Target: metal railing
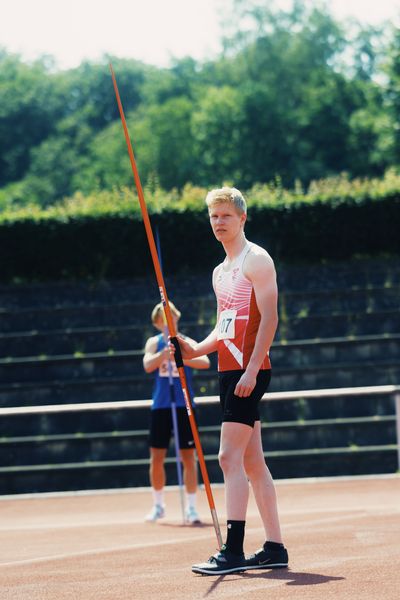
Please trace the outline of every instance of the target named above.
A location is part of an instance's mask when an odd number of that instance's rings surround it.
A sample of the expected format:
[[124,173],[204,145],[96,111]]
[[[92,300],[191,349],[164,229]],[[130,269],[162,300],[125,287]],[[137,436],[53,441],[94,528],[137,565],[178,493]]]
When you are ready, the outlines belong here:
[[[262,401],[275,401],[294,400],[300,398],[332,398],[342,396],[368,396],[373,395],[390,396],[394,398],[396,421],[397,464],[400,470],[400,385],[385,385],[379,386],[321,389],[288,391],[282,392],[268,392],[263,396]],[[0,408],[0,416],[45,414],[58,413],[68,413],[88,411],[110,411],[124,409],[150,408],[153,400],[128,400],[124,401],[117,401],[88,403],[30,406]],[[195,398],[197,406],[219,403],[219,396],[204,396]]]

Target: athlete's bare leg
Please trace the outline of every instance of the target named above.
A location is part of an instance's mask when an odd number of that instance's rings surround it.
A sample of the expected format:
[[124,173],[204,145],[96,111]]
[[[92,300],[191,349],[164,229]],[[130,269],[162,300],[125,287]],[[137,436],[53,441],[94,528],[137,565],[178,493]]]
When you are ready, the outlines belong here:
[[188,448],[190,449],[181,449],[181,454],[183,465],[183,477],[185,486],[187,493],[191,494],[196,492],[197,486],[197,467],[195,459],[195,453],[194,449]]
[[166,477],[164,465],[165,457],[168,449],[154,448],[152,447],[150,450],[151,457],[150,466],[150,482],[153,488],[158,491],[164,488],[166,481]]
[[258,508],[264,527],[267,540],[279,543],[282,543],[282,539],[277,506],[277,501],[275,488],[273,480],[264,458],[261,435],[261,426],[260,421],[256,421],[248,444],[244,456],[244,464],[247,475],[250,481]]
[[219,462],[224,475],[225,488],[226,511],[228,520],[245,521],[249,494],[249,485],[244,466],[244,454],[252,435],[253,429],[249,426],[241,423],[231,422],[223,422],[221,429],[221,434],[219,458]]

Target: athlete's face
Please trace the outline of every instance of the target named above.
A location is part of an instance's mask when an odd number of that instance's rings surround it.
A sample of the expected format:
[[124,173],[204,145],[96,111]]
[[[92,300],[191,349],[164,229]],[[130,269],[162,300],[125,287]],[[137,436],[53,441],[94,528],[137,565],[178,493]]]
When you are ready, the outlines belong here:
[[243,231],[244,224],[246,220],[246,214],[239,214],[235,206],[229,203],[222,203],[209,207],[209,213],[210,221],[213,232],[218,241],[227,242],[233,239]]

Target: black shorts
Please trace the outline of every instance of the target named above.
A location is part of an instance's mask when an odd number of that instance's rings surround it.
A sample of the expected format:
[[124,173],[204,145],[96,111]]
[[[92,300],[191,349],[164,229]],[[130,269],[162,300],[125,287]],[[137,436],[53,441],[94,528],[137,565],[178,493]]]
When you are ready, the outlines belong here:
[[259,402],[266,391],[270,382],[271,376],[271,370],[260,370],[257,376],[256,385],[249,397],[239,397],[234,394],[235,387],[245,370],[219,371],[220,406],[221,404],[222,418],[222,422],[236,422],[245,424],[254,427],[255,421],[260,420],[259,407]]
[[[150,410],[151,416],[149,442],[150,447],[164,449],[169,447],[170,440],[174,432],[173,427],[172,410],[168,408]],[[186,407],[176,407],[179,443],[180,449],[189,449],[195,447],[192,433]]]

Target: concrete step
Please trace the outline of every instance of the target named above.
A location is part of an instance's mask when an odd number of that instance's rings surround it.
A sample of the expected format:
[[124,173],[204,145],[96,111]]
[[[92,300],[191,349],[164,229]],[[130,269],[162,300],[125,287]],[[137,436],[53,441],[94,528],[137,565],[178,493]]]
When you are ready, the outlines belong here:
[[125,325],[129,326],[149,323],[152,309],[156,302],[150,300],[135,302],[104,305],[76,304],[67,306],[49,305],[44,307],[26,308],[15,310],[1,310],[0,315],[0,332],[9,333],[31,331],[37,331],[40,325],[40,332],[64,329],[103,327],[121,327]]
[[[267,400],[260,403],[260,415],[262,423],[267,424],[279,422],[284,423],[294,423],[301,424],[305,422],[311,422],[316,423],[321,420],[328,420],[340,418],[347,419],[354,419],[366,417],[372,419],[394,415],[396,410],[392,396],[377,393],[357,396],[341,393],[328,399],[303,396],[300,390],[298,396],[283,401],[269,400],[274,396],[267,394]],[[213,426],[220,421],[218,404],[211,404],[199,402],[197,409],[199,423],[204,427]],[[140,411],[136,410],[137,418],[140,418]]]
[[382,335],[386,334],[390,335],[400,331],[400,310],[377,311],[368,313],[335,313],[328,316],[319,314],[310,314],[297,317],[293,316],[280,317],[276,339],[278,341],[284,340],[289,341],[308,339],[319,339],[337,337],[355,337],[367,335]]
[[371,313],[376,311],[391,310],[395,310],[398,305],[400,297],[400,285],[388,288],[375,287],[369,288],[329,289],[317,290],[306,293],[303,291],[286,293],[282,290],[279,295],[280,310],[281,314],[295,317],[309,315],[344,313]]
[[[83,303],[81,298],[70,304],[53,302],[46,305],[18,306],[10,307],[6,305],[0,308],[0,332],[4,333],[36,331],[40,325],[40,332],[63,329],[106,327],[118,327],[138,325],[149,326],[152,307],[160,300],[154,294],[149,296],[134,295],[127,301],[95,303],[91,302]],[[294,293],[281,291],[279,297],[279,311],[281,320],[285,322],[290,320],[321,315],[372,314],[376,312],[394,312],[398,307],[400,296],[400,285],[392,288],[351,289],[332,290],[328,289]],[[182,312],[184,319],[195,312],[195,318],[190,320],[199,324],[210,324],[215,321],[216,309],[215,295],[210,292],[202,296],[195,296],[192,291],[186,295],[172,298]]]
[[[47,404],[55,404],[95,402],[127,400],[141,400],[151,398],[154,381],[151,375],[142,374],[138,376],[132,375],[113,377],[90,377],[67,380],[63,379],[44,381],[29,381],[0,384],[0,407],[13,406],[29,406]],[[195,396],[214,395],[218,392],[218,381],[216,373],[212,376],[207,371],[196,371],[193,376],[193,387]]]
[[[339,447],[356,449],[360,447],[369,445],[396,444],[396,418],[394,414],[383,416],[372,416],[364,417],[315,419],[306,421],[262,422],[262,430],[263,446],[267,456],[270,452],[285,451],[293,449],[303,450],[332,448]],[[200,426],[199,430],[203,447],[206,454],[218,454],[220,433],[220,425]]]
[[400,284],[400,261],[398,257],[391,258],[372,258],[332,263],[295,265],[289,266],[277,264],[278,282],[282,288],[293,291],[300,290],[327,289],[334,290],[340,288],[345,289],[354,287],[362,287],[391,286]]
[[[95,434],[100,431],[110,433],[127,430],[134,431],[138,430],[142,431],[147,430],[149,425],[151,400],[134,402],[133,408],[117,405],[105,411],[101,406],[89,410],[85,407],[76,406],[76,411],[70,412],[55,409],[51,411],[38,413],[34,412],[15,411],[11,414],[2,414],[0,421],[0,439],[8,439],[12,437],[24,437],[58,435],[80,435]],[[357,395],[347,394],[342,391],[333,397],[328,398],[303,396],[304,392],[300,391],[298,397],[282,400],[267,400],[260,403],[260,414],[262,422],[267,425],[278,422],[302,425],[305,422],[316,422],[341,418],[352,419],[368,418],[372,421],[395,415],[395,407],[393,397],[379,392]],[[220,422],[220,408],[217,396],[214,402],[204,402],[200,397],[196,409],[196,419],[200,427],[216,427]],[[90,404],[100,400],[95,395]]]
[[[148,429],[140,430],[129,430],[87,433],[80,432],[67,434],[62,434],[4,437],[0,439],[0,466],[7,467],[20,465],[55,464],[97,461],[145,459],[149,457]],[[267,455],[271,452],[290,450],[294,448],[303,450],[342,447],[356,449],[365,445],[396,444],[396,419],[394,415],[383,416],[328,419],[323,419],[300,422],[296,421],[288,422],[263,423],[262,433],[264,448]],[[198,424],[201,443],[205,454],[218,454],[220,437],[220,425],[202,426],[199,418]]]
[[73,411],[65,411],[60,410],[36,413],[28,411],[16,414],[2,414],[0,421],[0,440],[6,440],[11,437],[18,438],[39,436],[43,438],[54,435],[83,436],[90,434],[95,434],[100,431],[110,433],[127,430],[132,431],[143,431],[148,429],[150,416],[149,412],[151,401],[139,403],[133,408],[113,408],[109,410],[97,409],[88,410],[84,408]]
[[[159,333],[149,321],[147,325],[141,324],[108,327],[78,328],[71,328],[47,331],[34,330],[30,331],[6,333],[0,334],[0,358],[18,358],[37,357],[41,358],[60,355],[77,354],[108,353],[112,351],[119,352],[143,349],[148,338]],[[183,321],[180,328],[181,332],[195,339],[200,339],[207,336],[212,328],[211,324],[199,325],[198,323]]]
[[[46,381],[56,379],[75,379],[100,376],[143,375],[143,349],[116,351],[111,349],[107,352],[84,353],[78,352],[73,355],[40,356],[0,359],[0,380],[5,383],[24,381]],[[389,336],[365,336],[354,339],[335,338],[322,340],[304,340],[273,344],[270,355],[274,369],[294,368],[328,366],[334,363],[374,361],[400,361],[400,333]],[[216,355],[211,355],[212,364],[216,368]]]
[[148,337],[156,333],[150,323],[147,328],[143,325],[85,328],[63,329],[45,332],[36,330],[16,333],[0,334],[0,358],[36,356],[37,357],[44,356],[107,352],[111,351],[127,351],[143,348]]
[[143,350],[132,350],[134,351],[103,353],[94,353],[82,356],[73,356],[67,355],[63,356],[43,357],[38,360],[34,357],[29,357],[17,359],[0,361],[0,380],[4,383],[9,383],[22,381],[37,382],[43,382],[57,380],[74,380],[126,376],[139,374],[144,377],[144,373],[142,364]]
[[[93,404],[81,407],[72,406],[67,410],[50,407],[36,411],[3,411],[0,425],[0,493],[13,493],[68,490],[148,485],[148,432],[151,401],[137,403],[97,406]],[[266,459],[274,477],[294,477],[361,474],[394,472],[397,467],[397,457],[394,391],[386,387],[381,389],[341,390],[335,395],[332,390],[315,392],[299,392],[299,397],[291,393],[284,398],[270,395],[271,399],[261,402],[262,432]],[[196,419],[211,481],[223,481],[217,458],[220,431],[218,402],[199,401],[196,411]],[[171,442],[167,466],[168,482],[174,484],[174,450]],[[348,416],[337,416],[344,407]]]
[[[92,327],[69,328],[46,331],[33,330],[0,334],[0,358],[23,357],[39,357],[80,353],[93,353],[113,351],[120,352],[143,348],[148,337],[157,333],[149,322],[145,324],[128,325],[107,327]],[[396,311],[362,314],[345,314],[331,315],[328,320],[324,315],[295,318],[285,321],[281,318],[275,340],[278,344],[282,340],[288,342],[310,340],[314,342],[320,341],[324,338],[359,338],[368,336],[388,336],[400,331],[400,311]],[[212,323],[199,323],[182,319],[180,331],[199,341],[207,336],[213,325]]]
[[[64,308],[79,307],[84,308],[90,306],[94,307],[99,306],[108,307],[113,305],[139,303],[147,304],[152,302],[156,303],[160,301],[158,286],[151,272],[148,277],[129,280],[107,280],[87,282],[83,281],[72,282],[52,281],[43,283],[31,284],[0,285],[0,310],[46,310],[52,307],[60,309]],[[211,279],[211,273],[188,276],[173,277],[166,275],[164,279],[170,299],[174,301],[175,296],[185,297],[214,296]]]
[[[282,451],[265,453],[265,459],[274,479],[288,478],[309,477],[346,476],[391,473],[395,473],[398,468],[397,459],[397,449],[395,445],[366,446],[355,448],[334,448]],[[224,483],[221,470],[218,464],[218,459],[216,455],[207,455],[206,459],[209,477],[212,482]],[[169,481],[174,481],[174,475],[171,468]],[[146,475],[144,471],[143,476],[144,481]]]
[[[18,370],[19,382],[11,379],[16,376],[9,372],[5,375],[12,381],[0,384],[0,406],[22,406],[27,405],[68,403],[130,399],[150,399],[153,383],[152,377],[146,374],[134,375],[135,370],[127,360],[121,363],[113,361],[106,362],[104,356],[99,359],[65,359],[67,363],[72,367],[69,371],[70,377],[66,377],[62,358],[50,371],[40,371],[39,367],[32,371],[37,379],[27,380]],[[269,391],[281,391],[362,386],[395,384],[399,384],[399,363],[398,359],[336,363],[296,367],[273,367],[273,374]],[[218,382],[216,373],[212,370],[194,372],[194,394],[199,396],[218,395]],[[76,362],[74,371],[74,361],[82,360],[83,364]]]
[[270,391],[283,391],[307,389],[316,389],[340,387],[350,387],[380,385],[395,384],[399,383],[399,360],[367,360],[363,362],[332,363],[328,365],[308,366],[296,368],[274,368]]
[[[125,460],[97,461],[55,464],[29,465],[9,467],[0,467],[0,494],[12,494],[135,487],[149,485],[149,459],[131,459]],[[315,449],[301,451],[297,450],[284,452],[268,452],[266,460],[274,479],[288,478],[376,474],[385,473],[394,473],[397,468],[397,451],[395,445],[382,445],[357,448],[329,448],[321,450]],[[222,483],[223,479],[216,455],[205,455],[208,473],[211,483]],[[168,457],[166,461],[166,471],[168,483],[173,485],[177,483],[175,457]]]
[[136,458],[148,458],[149,454],[148,441],[148,430],[135,430],[127,431],[119,431],[86,433],[41,435],[25,436],[0,439],[0,466],[7,466],[45,464],[61,464],[67,462],[81,462],[107,460],[122,460]]
[[[141,298],[158,301],[158,287],[152,273],[148,277],[125,280],[78,282],[51,282],[32,284],[0,285],[0,309],[30,308],[48,306],[61,306],[77,304],[83,307],[89,304],[101,304],[105,305],[124,303]],[[400,286],[400,259],[395,257],[391,258],[362,259],[332,263],[295,265],[276,264],[280,290],[289,293],[348,290],[360,288],[388,288]],[[165,273],[165,280],[168,293],[172,300],[178,297],[212,295],[211,272],[187,274],[178,277]]]
[[285,343],[274,343],[270,352],[273,368],[275,364],[280,368],[325,365],[350,361],[351,363],[385,359],[391,359],[400,361],[400,333],[391,335],[363,336],[355,338],[346,338],[338,337],[319,340],[313,339],[309,340],[289,341]]
[[[151,313],[155,304],[159,302],[159,298],[136,299],[125,303],[94,304],[48,305],[44,306],[12,309],[6,308],[0,310],[0,333],[10,333],[36,331],[41,333],[65,329],[92,329],[100,327],[106,328],[140,326],[147,328],[151,327]],[[188,295],[175,302],[183,315],[191,315],[195,312],[195,322],[199,324],[210,323],[215,320],[216,310],[215,296],[196,296]]]

